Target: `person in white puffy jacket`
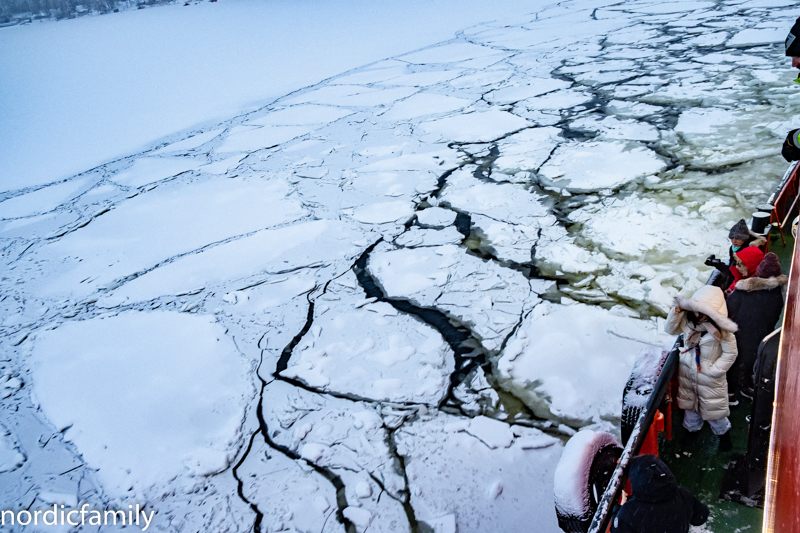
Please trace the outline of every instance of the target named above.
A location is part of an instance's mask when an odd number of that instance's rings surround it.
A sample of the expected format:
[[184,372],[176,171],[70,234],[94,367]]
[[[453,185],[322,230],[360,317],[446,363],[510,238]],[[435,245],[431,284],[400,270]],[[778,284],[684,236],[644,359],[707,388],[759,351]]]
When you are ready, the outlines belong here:
[[704,421],[708,421],[714,434],[720,436],[720,451],[731,450],[728,393],[726,373],[736,359],[738,353],[734,332],[738,329],[736,324],[727,317],[727,309],[723,292],[717,286],[707,285],[697,290],[690,299],[679,297],[675,298],[675,307],[670,310],[665,327],[667,334],[683,334],[683,345],[680,349],[680,359],[678,373],[679,388],[677,401],[679,408],[684,410],[683,426],[690,432],[697,432],[702,428]]

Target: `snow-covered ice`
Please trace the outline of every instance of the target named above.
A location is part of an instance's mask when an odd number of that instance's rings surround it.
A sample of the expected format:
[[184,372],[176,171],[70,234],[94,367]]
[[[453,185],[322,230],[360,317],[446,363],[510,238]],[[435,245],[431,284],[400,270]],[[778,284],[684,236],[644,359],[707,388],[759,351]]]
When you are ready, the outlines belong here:
[[539,416],[577,425],[585,425],[601,419],[616,421],[620,417],[621,394],[637,354],[645,345],[660,345],[670,340],[659,334],[654,322],[616,316],[601,308],[578,303],[567,306],[542,302],[528,315],[509,341],[496,363],[502,386],[516,394]]
[[538,301],[527,280],[522,274],[466,254],[464,250],[454,245],[393,250],[385,246],[376,248],[370,258],[369,269],[389,297],[408,299],[420,307],[436,307],[470,328],[481,341],[484,347],[492,352],[498,350],[519,322],[523,313]]
[[364,303],[364,293],[334,282],[325,294],[316,298],[314,324],[309,332],[296,347],[288,367],[280,375],[297,379],[316,389],[380,401],[403,403],[418,403],[436,406],[443,400],[454,364],[452,351],[437,331],[413,317],[400,313],[386,302]]
[[255,392],[246,376],[250,368],[222,327],[211,317],[159,312],[130,312],[115,316],[65,323],[53,330],[38,332],[31,353],[32,375],[36,384],[35,399],[54,426],[76,445],[89,465],[96,469],[105,489],[118,497],[134,494],[138,497],[157,498],[171,490],[169,483],[177,476],[205,476],[226,470],[238,451],[245,411]]
[[[456,528],[434,530],[445,531],[474,532],[503,529],[525,529],[535,522],[537,532],[559,532],[553,507],[553,471],[562,447],[560,441],[532,428],[509,426],[502,422],[478,418],[463,423],[460,418],[440,413],[436,416],[423,417],[397,430],[398,451],[405,459],[412,504],[418,519],[430,525],[455,523]],[[540,439],[539,447],[529,447],[532,439]]]
[[541,168],[540,173],[548,185],[553,184],[562,186],[572,192],[584,192],[617,188],[633,180],[649,175],[656,174],[665,168],[666,164],[652,151],[642,146],[631,145],[618,142],[597,142],[560,145],[546,164]]
[[[1,29],[0,41],[19,51],[1,60],[11,138],[0,150],[5,181],[0,198],[0,290],[0,499],[14,508],[83,500],[107,508],[137,500],[154,509],[161,530],[246,531],[259,519],[263,531],[406,531],[414,521],[439,533],[522,530],[535,521],[540,531],[556,531],[553,476],[564,438],[584,426],[616,432],[622,391],[638,352],[660,350],[674,340],[658,333],[674,295],[693,292],[709,276],[702,260],[711,253],[724,257],[729,227],[764,201],[786,169],[777,152],[786,131],[799,126],[800,98],[782,58],[782,37],[794,19],[791,2],[755,0],[718,3],[702,0],[666,3],[575,0],[549,5],[461,2],[350,5],[276,6],[242,1],[169,6]],[[108,82],[79,94],[66,82],[87,72],[78,57],[120,79],[125,91]],[[64,90],[58,99],[32,98],[51,89],[24,91],[27,81],[46,78]],[[57,52],[53,41],[72,34],[82,28],[93,53],[77,54],[67,38]],[[90,37],[114,32],[143,41],[133,49]],[[131,56],[146,57],[153,74],[131,80]],[[45,116],[53,132],[31,137]],[[111,107],[137,117],[136,124],[107,111]],[[284,22],[290,17],[307,25],[302,32]],[[188,72],[203,64],[202,85]],[[167,41],[142,39],[168,32]]]

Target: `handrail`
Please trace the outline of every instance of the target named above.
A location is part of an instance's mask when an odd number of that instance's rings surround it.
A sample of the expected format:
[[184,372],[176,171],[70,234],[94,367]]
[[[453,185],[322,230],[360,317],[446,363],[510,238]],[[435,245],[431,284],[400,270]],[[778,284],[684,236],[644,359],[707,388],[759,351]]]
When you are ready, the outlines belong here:
[[666,359],[646,405],[640,414],[614,471],[611,479],[603,494],[589,528],[589,533],[603,533],[607,528],[611,517],[610,512],[612,506],[619,498],[628,465],[631,459],[638,455],[647,434],[647,430],[651,424],[665,394],[672,376],[678,365],[681,337],[679,336]]
[[800,407],[800,247],[795,245],[784,313],[775,384],[775,395],[767,470],[763,530],[764,533],[800,533],[800,515],[797,511],[797,505],[800,500],[800,417],[797,412]]

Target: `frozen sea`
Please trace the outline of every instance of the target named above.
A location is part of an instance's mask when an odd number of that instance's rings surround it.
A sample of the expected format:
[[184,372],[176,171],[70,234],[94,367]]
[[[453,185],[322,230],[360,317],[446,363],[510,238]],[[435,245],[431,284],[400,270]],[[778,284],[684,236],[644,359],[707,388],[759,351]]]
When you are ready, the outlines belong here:
[[[58,505],[119,509],[138,504],[155,513],[150,531],[430,532],[558,531],[553,502],[553,474],[565,440],[580,427],[617,433],[623,387],[638,353],[671,343],[662,321],[674,295],[693,292],[709,276],[704,257],[725,254],[728,228],[763,202],[785,171],[779,144],[800,113],[800,89],[794,87],[781,42],[797,14],[786,0],[567,1],[469,16],[454,14],[441,38],[419,32],[401,51],[384,42],[380,56],[295,81],[280,94],[236,89],[227,104],[224,79],[217,107],[166,115],[162,125],[118,142],[95,131],[104,159],[89,149],[70,161],[37,163],[39,171],[4,181],[0,198],[0,352],[0,508],[41,509]],[[62,33],[68,24],[142,24],[142,15],[121,14],[0,30]],[[144,10],[155,27],[175,19],[176,6]],[[49,140],[59,157],[72,141]],[[439,3],[442,18],[456,4]]]

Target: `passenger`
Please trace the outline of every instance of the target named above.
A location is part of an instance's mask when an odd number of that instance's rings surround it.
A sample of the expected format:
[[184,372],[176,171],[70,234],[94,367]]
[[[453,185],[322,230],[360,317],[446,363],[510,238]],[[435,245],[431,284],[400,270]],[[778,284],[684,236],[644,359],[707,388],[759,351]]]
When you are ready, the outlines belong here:
[[734,279],[726,291],[726,295],[731,294],[735,288],[737,282],[744,279],[750,278],[755,275],[757,269],[764,257],[764,253],[756,246],[749,246],[741,249],[733,254],[734,266],[729,267]]
[[773,331],[782,311],[784,302],[783,294],[789,279],[782,274],[778,256],[773,253],[767,253],[757,269],[754,277],[737,282],[736,288],[726,301],[730,317],[740,328],[735,334],[738,351],[738,356],[735,363],[728,372],[728,381],[731,392],[735,394],[739,391],[751,398],[753,386],[752,375],[758,348],[763,338]]
[[709,514],[709,509],[685,488],[678,485],[674,476],[663,461],[654,455],[642,455],[633,458],[630,462],[629,478],[633,494],[612,516],[611,532],[628,533],[688,533],[690,525],[699,526],[706,522]]
[[675,298],[675,307],[668,313],[665,329],[667,334],[683,334],[678,373],[679,386],[677,402],[679,408],[684,410],[683,426],[691,433],[699,432],[704,421],[708,421],[714,434],[720,437],[720,451],[731,450],[729,409],[726,373],[733,364],[737,356],[736,340],[734,334],[738,326],[727,317],[727,309],[722,289],[712,285],[705,285],[697,290],[690,299],[679,297]]
[[729,230],[729,239],[731,243],[729,250],[729,266],[736,266],[734,254],[742,250],[747,247],[760,247],[766,244],[766,238],[751,231],[749,229],[745,220],[741,219]]
[[705,265],[714,267],[721,272],[721,279],[715,284],[725,289],[735,282],[734,276],[729,267],[737,266],[736,253],[750,246],[758,247],[762,246],[766,243],[766,239],[762,236],[750,231],[744,219],[740,219],[729,231],[729,238],[731,245],[729,248],[729,261],[727,265],[712,255],[706,259]]
[[[800,68],[800,19],[799,17],[791,29],[785,41],[785,55],[792,58],[792,68]],[[796,129],[789,132],[783,145],[782,150],[782,155],[787,162],[800,160],[800,130]]]

